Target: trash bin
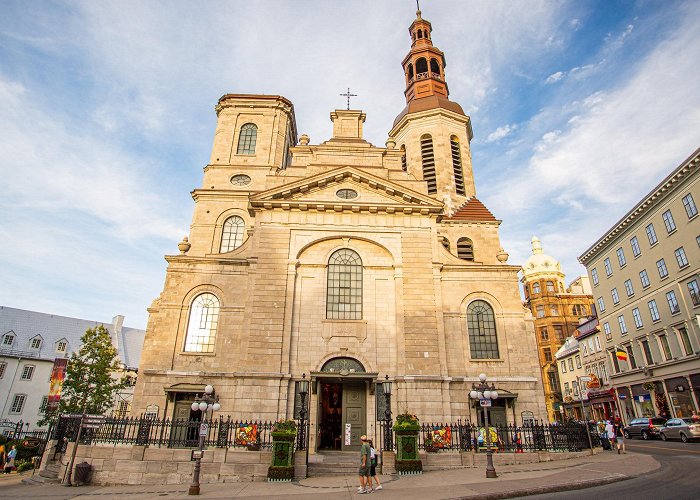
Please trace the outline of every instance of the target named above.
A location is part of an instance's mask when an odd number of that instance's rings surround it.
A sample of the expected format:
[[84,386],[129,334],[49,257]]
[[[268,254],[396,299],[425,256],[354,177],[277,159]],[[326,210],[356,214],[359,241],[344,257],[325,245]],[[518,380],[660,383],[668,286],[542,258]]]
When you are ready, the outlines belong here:
[[73,483],[77,486],[89,484],[92,478],[92,472],[93,470],[92,465],[86,462],[83,462],[75,466],[75,473]]

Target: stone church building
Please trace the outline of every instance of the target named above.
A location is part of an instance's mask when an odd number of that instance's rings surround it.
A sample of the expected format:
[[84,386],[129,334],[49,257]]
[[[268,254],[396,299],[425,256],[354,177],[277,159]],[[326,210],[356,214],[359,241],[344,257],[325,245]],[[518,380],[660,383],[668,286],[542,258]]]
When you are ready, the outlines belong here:
[[373,146],[363,138],[364,111],[336,110],[331,113],[332,137],[314,145],[306,135],[298,136],[293,104],[280,95],[226,94],[216,104],[217,124],[210,161],[204,169],[202,186],[193,191],[194,209],[189,237],[179,243],[180,255],[169,255],[164,290],[152,304],[134,402],[134,414],[145,412],[163,417],[190,418],[190,404],[206,383],[213,385],[223,407],[219,414],[244,419],[274,419],[293,416],[300,399],[294,390],[303,376],[312,383],[307,397],[311,452],[325,448],[356,449],[361,434],[377,436],[385,399],[378,381],[392,381],[392,415],[408,410],[425,422],[481,421],[482,410],[467,395],[483,371],[501,394],[491,411],[493,422],[521,423],[524,417],[546,418],[532,314],[523,307],[518,286],[519,265],[510,265],[499,240],[499,220],[476,197],[470,150],[473,127],[459,104],[449,100],[444,55],[432,42],[432,25],[418,13],[409,29],[411,46],[404,60],[406,107],[398,113],[384,147]]

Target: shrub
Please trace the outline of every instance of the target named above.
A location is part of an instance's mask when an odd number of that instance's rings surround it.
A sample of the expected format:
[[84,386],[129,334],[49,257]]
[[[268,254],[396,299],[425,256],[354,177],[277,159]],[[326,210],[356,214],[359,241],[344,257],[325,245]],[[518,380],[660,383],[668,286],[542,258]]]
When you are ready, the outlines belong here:
[[393,427],[394,431],[414,431],[419,430],[419,421],[418,417],[414,414],[409,413],[407,410],[402,413],[397,415],[395,423]]

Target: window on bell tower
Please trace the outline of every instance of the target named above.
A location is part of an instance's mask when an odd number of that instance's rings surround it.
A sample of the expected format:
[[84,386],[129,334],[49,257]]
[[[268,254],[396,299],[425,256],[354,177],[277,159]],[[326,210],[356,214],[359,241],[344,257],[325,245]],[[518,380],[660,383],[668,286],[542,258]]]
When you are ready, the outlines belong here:
[[469,261],[474,261],[473,241],[469,238],[464,237],[457,240],[457,254],[459,258]]
[[432,137],[427,134],[421,137],[421,151],[423,170],[423,177],[427,184],[428,190],[428,194],[437,194],[437,187],[434,156]]
[[433,74],[439,77],[441,74],[440,67],[438,62],[436,59],[432,58],[430,61],[430,69]]
[[453,135],[450,139],[452,159],[456,193],[465,197],[466,193],[464,183],[462,164],[459,140]]
[[257,126],[252,123],[247,123],[241,127],[237,149],[237,154],[251,155],[255,154],[256,141],[257,137]]
[[423,73],[427,73],[428,71],[428,64],[426,59],[421,57],[416,62],[416,73],[419,75]]

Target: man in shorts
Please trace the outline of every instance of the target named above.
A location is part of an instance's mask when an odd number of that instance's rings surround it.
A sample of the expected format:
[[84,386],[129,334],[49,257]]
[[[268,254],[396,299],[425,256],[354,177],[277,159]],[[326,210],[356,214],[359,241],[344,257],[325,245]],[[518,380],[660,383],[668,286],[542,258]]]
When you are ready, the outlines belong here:
[[369,481],[370,467],[370,447],[367,441],[367,435],[363,435],[359,438],[362,444],[360,452],[361,462],[359,470],[359,474],[360,486],[357,491],[360,494],[371,493],[372,491]]

